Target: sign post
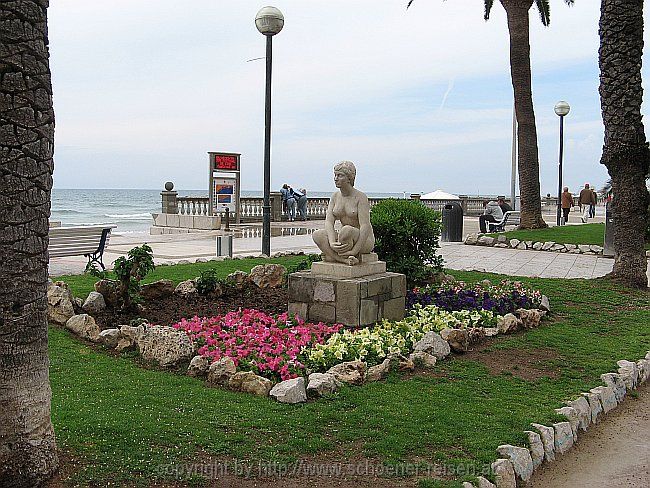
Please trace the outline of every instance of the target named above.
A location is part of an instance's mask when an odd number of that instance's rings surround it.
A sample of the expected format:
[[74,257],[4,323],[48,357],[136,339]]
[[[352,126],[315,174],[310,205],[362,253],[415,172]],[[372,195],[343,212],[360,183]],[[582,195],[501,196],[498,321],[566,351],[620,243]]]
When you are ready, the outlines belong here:
[[209,214],[223,213],[227,207],[231,215],[235,215],[235,223],[240,224],[240,153],[208,152],[209,158]]

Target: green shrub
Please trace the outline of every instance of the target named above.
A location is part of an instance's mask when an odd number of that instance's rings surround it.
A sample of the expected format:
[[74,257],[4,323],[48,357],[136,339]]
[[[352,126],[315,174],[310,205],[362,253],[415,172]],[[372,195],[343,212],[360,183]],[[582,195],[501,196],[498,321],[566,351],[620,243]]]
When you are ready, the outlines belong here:
[[128,253],[127,257],[121,256],[114,263],[114,273],[118,279],[119,283],[119,293],[122,304],[122,308],[126,309],[131,308],[133,304],[140,302],[140,283],[147,274],[155,269],[153,258],[153,251],[146,243],[141,246],[132,248]]
[[100,269],[96,262],[92,261],[93,262],[88,262],[85,268],[84,273],[96,277],[100,279],[108,279],[109,274],[105,269]]
[[425,206],[418,201],[408,200],[387,199],[382,201],[374,206],[371,211],[371,221],[376,239],[375,250],[378,254],[380,259],[386,261],[388,270],[394,272],[405,274],[410,284],[417,283],[424,281],[434,273],[442,271],[443,258],[435,253],[439,246],[439,238],[441,230],[441,214]]
[[215,291],[219,287],[223,286],[226,283],[218,277],[217,269],[211,268],[201,271],[200,276],[196,280],[196,287],[198,292],[203,295],[207,295]]
[[321,254],[309,254],[304,256],[301,260],[294,265],[287,268],[287,275],[291,274],[295,272],[306,270],[310,270],[312,263],[321,261],[322,259]]

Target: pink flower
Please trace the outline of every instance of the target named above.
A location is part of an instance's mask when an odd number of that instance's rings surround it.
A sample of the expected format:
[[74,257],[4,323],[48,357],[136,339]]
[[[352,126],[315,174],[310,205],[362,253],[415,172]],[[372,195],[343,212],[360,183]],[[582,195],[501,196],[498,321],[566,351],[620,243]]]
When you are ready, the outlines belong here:
[[254,309],[245,309],[229,313],[223,316],[185,319],[181,319],[174,327],[185,332],[194,341],[200,340],[204,345],[199,348],[199,354],[215,360],[225,356],[231,357],[236,365],[254,370],[258,373],[284,380],[299,376],[306,366],[296,359],[302,350],[317,343],[322,343],[334,333],[339,331],[342,325],[333,325],[306,323],[303,319],[290,317],[286,312],[275,317]]

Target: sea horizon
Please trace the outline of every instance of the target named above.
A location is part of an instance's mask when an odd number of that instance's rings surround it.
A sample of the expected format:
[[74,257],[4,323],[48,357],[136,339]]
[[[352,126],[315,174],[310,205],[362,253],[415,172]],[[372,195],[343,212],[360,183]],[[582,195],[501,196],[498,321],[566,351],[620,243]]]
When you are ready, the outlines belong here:
[[[107,189],[52,188],[50,221],[57,221],[66,226],[112,223],[117,224],[114,234],[148,233],[153,221],[151,214],[161,212],[161,204],[160,189]],[[179,196],[207,197],[207,190],[193,189],[179,189]],[[409,198],[404,193],[368,192],[369,196],[373,198]],[[262,198],[264,192],[260,190],[241,190],[241,196]],[[322,192],[308,191],[308,197],[317,198],[328,198],[333,191]]]

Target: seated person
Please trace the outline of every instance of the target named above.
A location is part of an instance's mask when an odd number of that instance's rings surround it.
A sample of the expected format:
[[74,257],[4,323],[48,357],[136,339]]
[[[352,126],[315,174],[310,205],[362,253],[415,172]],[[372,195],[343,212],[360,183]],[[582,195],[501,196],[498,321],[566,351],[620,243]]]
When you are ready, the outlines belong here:
[[485,207],[484,213],[479,218],[480,233],[487,233],[486,222],[500,222],[503,218],[503,212],[499,204],[495,201],[484,201],[483,203]]
[[497,200],[497,202],[502,211],[503,215],[504,214],[509,211],[513,210],[509,204],[505,202],[505,198],[501,196],[499,196]]
[[[335,192],[330,199],[326,214],[325,229],[318,230],[313,233],[313,239],[322,252],[324,261],[343,263],[351,266],[359,263],[360,254],[370,253],[374,247],[375,239],[370,220],[370,205],[366,195],[353,187],[356,175],[356,169],[353,163],[348,161],[344,161],[334,166],[334,182],[339,191]],[[342,228],[337,232],[334,227],[336,220],[340,220]]]

